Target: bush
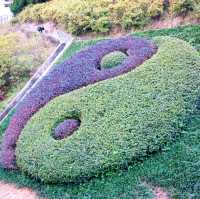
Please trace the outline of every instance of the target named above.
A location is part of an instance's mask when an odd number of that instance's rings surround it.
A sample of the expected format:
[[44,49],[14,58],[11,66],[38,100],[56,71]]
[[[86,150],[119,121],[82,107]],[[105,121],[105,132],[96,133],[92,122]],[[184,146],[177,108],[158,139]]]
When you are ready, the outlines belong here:
[[19,79],[28,72],[26,68],[24,67],[19,67],[19,66],[16,61],[15,56],[16,51],[17,53],[19,41],[20,39],[18,35],[14,33],[9,33],[11,34],[0,36],[0,89],[5,91],[5,92],[10,88],[12,84],[17,82],[21,80]]
[[11,70],[12,66],[14,65],[10,59],[11,58],[7,55],[3,56],[4,55],[0,55],[0,85],[1,91],[5,89],[2,88],[9,87],[11,83],[11,79],[14,77],[13,74],[13,70]]
[[[42,107],[52,99],[60,95],[90,84],[125,73],[131,70],[142,63],[145,60],[152,56],[152,55],[156,50],[156,46],[151,42],[145,39],[134,38],[132,37],[123,38],[114,40],[107,40],[99,43],[92,47],[82,51],[68,60],[59,65],[40,81],[35,88],[30,91],[19,105],[17,108],[16,112],[11,121],[4,137],[2,148],[2,163],[5,167],[10,168],[15,168],[15,163],[14,161],[15,157],[15,146],[18,138],[23,128],[27,122],[32,116],[35,113]],[[126,51],[130,54],[125,61],[120,65],[118,67],[101,71],[99,66],[102,58],[107,54],[117,50]]]
[[114,4],[110,4],[110,10],[112,13],[111,18],[113,19],[114,23],[115,24],[119,24],[125,29],[129,29],[134,27],[137,28],[143,28],[151,19],[151,18],[162,15],[163,11],[163,4],[162,0],[147,1],[143,0],[136,1],[124,0],[119,0]]
[[148,0],[141,0],[137,1],[133,0],[119,0],[114,3],[110,0],[105,0],[101,1],[95,0],[92,1],[88,0],[84,1],[78,0],[70,1],[72,0],[54,0],[44,4],[39,4],[26,8],[18,17],[19,21],[53,21],[61,25],[64,25],[67,31],[77,35],[82,34],[88,32],[106,32],[110,31],[113,26],[119,25],[126,29],[135,28],[142,28],[154,17],[162,15],[163,11],[163,4],[162,0],[153,0],[153,2]]
[[42,3],[43,2],[48,1],[46,0],[14,0],[11,6],[11,11],[15,14],[19,13],[20,12],[24,9],[24,7],[30,4]]
[[127,57],[126,54],[123,53],[119,51],[114,51],[116,52],[111,52],[111,53],[103,57],[101,61],[101,67],[106,69],[107,68],[112,68],[117,66],[123,62],[126,58]]
[[163,16],[164,12],[176,16],[184,14],[192,14],[196,18],[200,18],[200,4],[199,0],[171,0],[167,1],[161,0],[118,0],[114,2],[111,0],[87,0],[83,1],[79,0],[53,0],[43,4],[39,4],[32,6],[27,7],[18,17],[19,22],[30,21],[43,22],[48,21],[52,21],[60,25],[66,26],[65,27],[68,32],[78,35],[89,32],[108,32],[113,28],[111,27],[119,26],[125,30],[130,29],[142,29],[149,23],[153,20]]
[[[130,162],[137,159],[141,159],[151,153],[160,149],[185,127],[188,117],[194,112],[196,101],[199,97],[200,87],[200,58],[197,52],[190,46],[181,40],[161,37],[154,40],[159,46],[157,54],[134,71],[122,76],[108,80],[102,82],[59,97],[55,99],[33,116],[24,129],[17,144],[17,163],[21,170],[40,180],[53,183],[62,182],[78,181],[98,175],[103,172],[127,166]],[[69,138],[61,140],[55,140],[52,136],[53,131],[59,123],[71,118],[81,120],[81,125],[77,131]]]
[[65,14],[65,26],[69,32],[79,35],[80,34],[93,31],[94,32],[107,32],[111,29],[112,25],[112,21],[110,20],[109,13],[109,9],[107,8],[109,4],[108,1],[103,0],[105,1],[97,1],[99,2],[89,1],[81,2],[74,6],[73,10],[68,13]]
[[184,14],[185,15],[190,12],[195,11],[198,6],[200,3],[200,1],[198,0],[170,0],[170,10],[172,14],[176,16]]
[[187,42],[194,47],[195,47],[196,50],[200,52],[200,26],[198,25],[190,25],[186,26],[180,26],[175,28],[171,28],[156,30],[151,30],[140,32],[136,32],[131,36],[136,36],[148,38],[150,39],[154,37],[161,36],[166,36],[175,37],[183,40]]
[[75,131],[79,128],[80,124],[80,121],[79,120],[71,119],[67,119],[69,120],[65,120],[57,126],[53,134],[53,137],[56,139],[61,139],[65,138],[69,136]]
[[[196,149],[198,144],[200,123],[199,122],[200,115],[197,114],[188,128],[192,130],[185,130],[180,139],[173,144],[166,145],[161,152],[155,154],[143,161],[134,165],[130,164],[128,171],[121,171],[113,173],[108,173],[99,179],[96,178],[85,184],[65,186],[67,184],[51,185],[42,183],[33,179],[28,178],[24,173],[18,172],[11,172],[0,167],[0,176],[2,181],[8,181],[16,184],[20,186],[29,186],[44,197],[53,198],[51,199],[68,197],[81,199],[87,196],[94,198],[104,198],[115,199],[121,197],[121,196],[134,198],[137,196],[139,191],[142,198],[146,199],[151,196],[144,195],[143,189],[139,186],[141,182],[141,177],[145,176],[145,179],[153,179],[153,183],[158,185],[170,191],[171,195],[177,195],[181,197],[189,197],[192,193],[193,196],[198,198],[200,191],[199,189],[193,189],[199,181],[197,173],[200,169],[193,169],[197,166],[197,161],[200,160],[200,156],[197,156]],[[200,40],[199,35],[200,29],[198,25],[192,25],[188,26],[182,26],[177,28],[169,29],[154,30],[142,32],[137,32],[137,36],[141,36],[151,38],[157,36],[169,35],[177,37],[187,41],[197,49],[200,50]],[[70,57],[88,45],[94,45],[98,40],[85,40],[83,41],[75,41],[65,52],[61,60]],[[0,126],[0,139],[1,139],[9,123],[9,119],[12,115],[12,113],[5,119]],[[193,152],[186,147],[187,145],[193,148]],[[188,170],[188,161],[192,162]],[[179,182],[183,182],[177,184],[177,177]],[[170,189],[173,183],[173,190]],[[126,195],[124,196],[124,190],[126,191]],[[143,177],[142,179],[142,186],[143,184]],[[171,181],[169,178],[170,175]]]

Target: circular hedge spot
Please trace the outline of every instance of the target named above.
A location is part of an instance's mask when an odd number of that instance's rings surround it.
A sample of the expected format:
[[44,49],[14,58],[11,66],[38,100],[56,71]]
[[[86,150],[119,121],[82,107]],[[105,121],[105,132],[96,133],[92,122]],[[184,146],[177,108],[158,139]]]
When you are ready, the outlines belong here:
[[124,53],[120,51],[116,51],[112,52],[104,56],[101,61],[101,69],[104,68],[102,69],[107,69],[116,67],[121,64],[122,64],[122,63],[127,57],[128,56]]
[[81,123],[80,120],[74,119],[69,119],[65,120],[63,122],[59,123],[57,127],[55,128],[53,136],[54,138],[60,140],[58,139],[63,139],[73,134],[79,127]]

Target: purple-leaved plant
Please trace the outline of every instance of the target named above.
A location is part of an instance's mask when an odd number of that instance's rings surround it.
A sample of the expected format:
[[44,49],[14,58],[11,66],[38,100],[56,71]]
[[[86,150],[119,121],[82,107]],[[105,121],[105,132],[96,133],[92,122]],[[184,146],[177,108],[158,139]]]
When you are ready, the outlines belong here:
[[[14,115],[13,116],[5,133],[2,144],[1,161],[3,167],[11,169],[17,168],[16,162],[15,151],[16,143],[20,134],[28,120],[42,107],[55,97],[90,84],[103,80],[114,77],[132,70],[141,64],[155,53],[157,49],[156,45],[152,42],[143,38],[137,38],[129,36],[111,40],[106,40],[99,42],[93,46],[83,50],[57,66],[52,70],[32,89],[18,106]],[[101,59],[107,54],[114,51],[121,51],[127,54],[128,56],[122,63],[116,67],[109,69],[100,69]]]
[[54,138],[60,140],[58,139],[62,139],[65,138],[69,136],[75,131],[79,128],[81,122],[79,120],[73,119],[67,119],[65,120],[59,124],[58,125],[55,129],[54,132],[53,136]]

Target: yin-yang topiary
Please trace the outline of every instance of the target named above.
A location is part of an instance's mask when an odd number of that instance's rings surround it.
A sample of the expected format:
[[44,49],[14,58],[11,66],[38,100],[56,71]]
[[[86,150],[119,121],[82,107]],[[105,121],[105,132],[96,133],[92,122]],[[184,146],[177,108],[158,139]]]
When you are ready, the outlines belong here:
[[[196,107],[196,102],[200,94],[200,58],[197,52],[190,45],[183,41],[174,38],[166,37],[154,38],[154,41],[158,47],[157,53],[139,67],[123,75],[96,83],[80,89],[55,98],[37,112],[28,122],[22,132],[17,143],[16,152],[17,165],[24,172],[35,178],[40,179],[46,183],[77,182],[93,177],[110,170],[115,170],[125,166],[132,162],[159,150],[186,126],[188,119],[194,111]],[[69,136],[58,139],[54,138],[55,129],[66,120],[73,120],[80,122],[74,132]]]

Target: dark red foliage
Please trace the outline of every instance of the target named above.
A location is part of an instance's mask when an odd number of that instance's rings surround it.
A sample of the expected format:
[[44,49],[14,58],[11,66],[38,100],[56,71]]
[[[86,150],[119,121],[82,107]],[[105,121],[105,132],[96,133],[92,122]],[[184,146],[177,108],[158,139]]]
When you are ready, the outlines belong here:
[[[11,120],[4,137],[2,146],[1,163],[6,168],[16,168],[15,161],[15,151],[16,143],[21,132],[27,122],[32,116],[35,113],[42,107],[55,97],[90,84],[116,76],[128,72],[141,64],[155,53],[157,48],[151,41],[140,38],[135,38],[130,36],[112,40],[105,40],[100,42],[93,46],[83,50],[61,64],[60,64],[48,73],[38,84],[24,99],[20,104]],[[105,55],[114,51],[122,51],[128,55],[124,62],[115,68],[99,70],[100,66],[101,60]]]

